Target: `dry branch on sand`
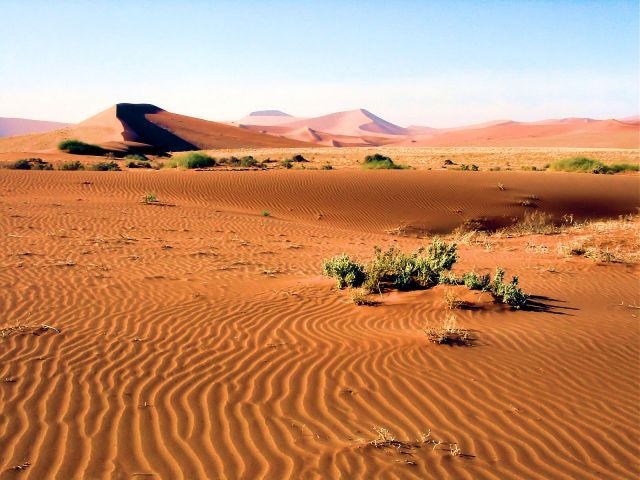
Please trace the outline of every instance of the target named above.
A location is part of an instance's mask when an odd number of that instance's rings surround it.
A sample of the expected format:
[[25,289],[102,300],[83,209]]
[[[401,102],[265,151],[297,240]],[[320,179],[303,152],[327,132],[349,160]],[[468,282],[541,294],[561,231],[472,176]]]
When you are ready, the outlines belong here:
[[8,327],[0,328],[0,338],[6,338],[14,334],[30,334],[39,335],[47,332],[52,331],[59,334],[60,330],[56,328],[49,325],[44,324],[34,325],[25,325],[21,324]]

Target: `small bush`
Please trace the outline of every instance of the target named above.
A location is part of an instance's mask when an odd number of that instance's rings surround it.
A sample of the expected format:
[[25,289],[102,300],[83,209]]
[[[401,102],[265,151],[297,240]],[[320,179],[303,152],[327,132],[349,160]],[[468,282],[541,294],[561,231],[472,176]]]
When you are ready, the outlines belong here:
[[86,143],[75,139],[61,141],[58,145],[58,149],[72,154],[101,156],[108,152],[97,145],[91,144]]
[[142,203],[148,204],[159,203],[158,199],[156,195],[152,193],[146,193],[142,198]]
[[463,275],[462,280],[463,284],[470,290],[486,290],[490,283],[490,277],[488,274],[484,275],[479,275],[474,272],[468,272]]
[[387,157],[377,153],[375,154],[366,156],[363,165],[362,163],[362,168],[367,169],[406,169],[411,168],[407,165],[395,164],[390,157]]
[[356,305],[361,306],[374,306],[378,304],[377,300],[373,300],[365,290],[361,289],[353,289],[350,294],[351,301]]
[[73,171],[84,170],[85,168],[83,164],[79,161],[75,161],[71,162],[65,163],[59,166],[59,170],[68,171]]
[[497,268],[494,278],[490,285],[490,292],[495,299],[511,306],[516,309],[520,309],[526,305],[529,296],[522,291],[518,286],[518,277],[513,275],[511,282],[506,284],[504,282],[505,271],[501,268]]
[[53,167],[50,162],[46,162],[39,158],[30,158],[26,159],[19,159],[8,168],[19,170],[53,170]]
[[473,340],[471,338],[469,331],[458,327],[456,315],[448,314],[439,325],[433,326],[427,325],[423,330],[424,333],[431,342],[439,344],[454,345],[471,345]]
[[293,166],[293,164],[291,160],[290,159],[286,159],[281,162],[280,165],[286,169],[291,169]]
[[323,274],[336,279],[338,288],[342,289],[346,287],[357,287],[361,286],[364,280],[364,270],[362,265],[356,262],[353,262],[345,253],[325,261],[323,264]]
[[148,161],[147,157],[141,154],[129,154],[124,157],[125,160],[137,161],[141,162],[146,161]]
[[99,171],[119,171],[121,170],[119,166],[116,162],[101,162],[90,166],[91,171],[92,170]]
[[321,170],[333,170],[333,166],[329,163],[328,163],[321,165]]
[[166,162],[164,166],[166,168],[174,168],[191,169],[206,168],[216,166],[217,162],[214,158],[204,153],[194,152],[179,155]]
[[603,162],[585,157],[575,157],[552,162],[549,166],[550,170],[570,172],[577,172],[603,174],[609,174],[618,173],[626,171],[640,171],[640,165],[624,164],[617,164],[607,165]]
[[127,168],[132,169],[141,168],[146,169],[150,169],[153,167],[152,166],[148,161],[144,160],[145,161],[131,161],[126,164]]
[[261,213],[262,216],[267,217],[271,216],[271,212],[267,210],[263,210]]
[[243,167],[254,167],[258,165],[258,161],[252,156],[246,156],[242,158],[241,158],[239,162],[240,166]]
[[300,163],[304,162],[308,162],[302,155],[298,154],[295,154],[290,160],[291,162]]

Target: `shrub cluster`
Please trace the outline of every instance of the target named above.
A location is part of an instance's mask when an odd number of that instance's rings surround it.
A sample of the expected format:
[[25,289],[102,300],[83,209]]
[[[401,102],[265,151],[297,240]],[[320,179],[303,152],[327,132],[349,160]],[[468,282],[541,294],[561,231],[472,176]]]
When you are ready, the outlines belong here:
[[132,161],[128,162],[126,166],[130,169],[134,169],[139,168],[148,169],[152,168],[152,165],[147,161],[145,160],[141,160],[143,161]]
[[217,164],[216,159],[204,153],[196,152],[191,152],[185,154],[179,155],[171,159],[164,164],[165,168],[175,168],[192,169],[213,167]]
[[91,171],[92,170],[99,171],[119,171],[121,170],[119,166],[116,162],[112,161],[113,162],[101,162],[90,166]]
[[414,288],[427,287],[437,284],[443,272],[450,269],[457,259],[456,246],[436,239],[428,248],[425,254],[425,249],[420,249],[410,254],[403,253],[396,246],[384,251],[376,246],[374,250],[374,258],[366,264],[360,264],[353,261],[345,254],[335,257],[324,262],[323,269],[326,275],[337,279],[338,288],[353,287],[362,287],[369,291],[378,291],[385,287],[390,287],[404,290]]
[[73,171],[84,170],[84,165],[79,161],[72,161],[74,162],[69,162],[61,165],[59,166],[59,170],[68,171]]
[[10,168],[18,170],[53,170],[52,163],[46,162],[39,158],[29,158],[27,159],[20,159],[13,163]]
[[72,154],[101,156],[108,152],[98,145],[90,144],[74,139],[70,139],[61,141],[58,145],[58,149]]
[[392,159],[389,157],[377,153],[375,154],[366,156],[363,165],[362,163],[362,168],[367,169],[406,169],[411,168],[408,166],[394,163]]
[[586,157],[573,157],[556,161],[550,164],[549,168],[556,171],[577,172],[601,174],[610,174],[619,173],[625,171],[640,171],[640,165],[628,164],[624,163],[608,165],[598,160],[591,159]]
[[400,290],[407,290],[431,287],[438,284],[463,285],[472,290],[488,291],[498,301],[519,309],[526,305],[528,297],[518,286],[518,277],[514,276],[509,284],[504,282],[504,270],[498,267],[492,281],[490,275],[480,275],[474,272],[468,272],[459,277],[450,271],[457,260],[457,246],[453,243],[446,243],[436,238],[427,249],[421,248],[410,254],[403,253],[396,246],[384,251],[378,247],[374,247],[374,258],[364,264],[354,261],[345,253],[323,262],[323,275],[335,278],[339,289],[360,287],[367,292],[379,292],[387,288],[394,288]]

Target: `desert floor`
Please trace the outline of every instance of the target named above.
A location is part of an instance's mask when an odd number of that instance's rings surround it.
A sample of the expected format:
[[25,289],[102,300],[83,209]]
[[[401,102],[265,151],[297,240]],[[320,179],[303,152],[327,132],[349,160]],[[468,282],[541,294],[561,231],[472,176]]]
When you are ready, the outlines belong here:
[[[491,479],[631,479],[640,473],[639,267],[630,261],[599,262],[580,256],[568,256],[562,246],[596,235],[604,248],[624,246],[631,255],[638,250],[638,221],[616,218],[634,212],[640,204],[639,177],[541,172],[341,171],[171,171],[77,172],[0,170],[0,479],[216,479],[414,478]],[[462,237],[455,271],[493,272],[500,265],[534,296],[534,308],[515,312],[463,287],[451,287],[473,307],[454,311],[461,325],[473,331],[474,347],[454,347],[427,342],[422,327],[447,315],[443,285],[421,291],[384,293],[378,306],[357,306],[321,272],[321,260],[344,252],[368,260],[375,245],[413,250],[469,219],[483,216],[506,222],[529,209],[520,203],[531,197],[540,209],[557,217],[572,213],[576,221],[605,216],[616,220],[554,235]],[[375,448],[376,429],[386,428],[398,441],[396,446]],[[143,204],[141,196],[154,193],[161,204]]]

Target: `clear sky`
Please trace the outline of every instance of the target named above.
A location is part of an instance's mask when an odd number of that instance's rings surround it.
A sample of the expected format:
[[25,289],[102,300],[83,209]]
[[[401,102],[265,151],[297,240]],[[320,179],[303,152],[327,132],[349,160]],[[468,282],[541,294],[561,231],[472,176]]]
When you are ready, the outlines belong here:
[[253,110],[277,108],[297,116],[310,116],[363,107],[390,121],[403,125],[451,126],[494,119],[532,120],[552,117],[585,116],[607,118],[634,115],[640,110],[639,9],[637,0],[556,1],[391,1],[206,1],[130,0],[54,1],[0,0],[0,115],[77,122],[118,102],[149,102],[171,111],[216,120],[234,120]]

